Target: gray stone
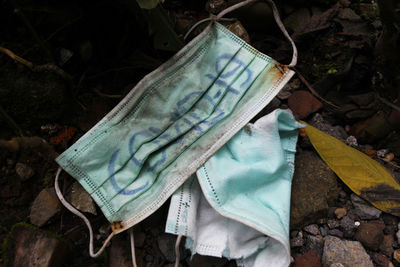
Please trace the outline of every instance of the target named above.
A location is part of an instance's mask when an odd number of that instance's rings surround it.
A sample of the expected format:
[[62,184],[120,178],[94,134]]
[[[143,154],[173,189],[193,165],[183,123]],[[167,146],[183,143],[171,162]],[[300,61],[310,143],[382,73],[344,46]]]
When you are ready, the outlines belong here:
[[310,119],[310,124],[320,130],[340,140],[344,141],[347,139],[348,135],[344,128],[340,126],[333,126],[325,121],[321,114],[317,113],[312,117],[311,121]]
[[366,220],[375,219],[379,218],[382,212],[374,207],[373,207],[365,201],[353,193],[351,196],[351,201],[354,207],[353,213],[359,217],[361,219]]
[[15,167],[15,170],[17,174],[21,179],[22,181],[26,181],[27,180],[33,176],[35,172],[34,171],[31,167],[23,163],[17,163]]
[[302,231],[299,231],[296,237],[292,238],[290,241],[291,248],[292,247],[300,247],[304,245],[304,242],[303,235]]
[[65,244],[56,238],[50,237],[42,231],[21,225],[17,227],[13,230],[14,240],[14,261],[13,266],[48,267],[59,266],[65,254],[66,248]]
[[168,262],[174,262],[175,260],[175,249],[176,237],[175,235],[167,234],[162,234],[162,235],[158,237],[158,246],[161,252]]
[[319,218],[323,218],[327,215],[329,204],[333,205],[338,196],[339,189],[336,176],[324,162],[317,156],[315,152],[309,151],[304,151],[297,156],[295,163],[295,171],[292,186],[291,209],[291,223],[292,229],[299,229],[310,223],[316,222]]
[[314,224],[310,224],[312,225],[309,225],[303,228],[304,231],[308,233],[313,235],[317,235],[319,234],[319,230],[318,225]]
[[41,191],[34,201],[31,207],[30,215],[30,219],[31,223],[39,227],[44,225],[47,221],[61,210],[60,203],[56,195],[54,188],[46,188]]
[[353,147],[357,147],[358,145],[358,143],[356,137],[355,137],[351,135],[352,136],[347,137],[346,141],[344,142],[348,145]]
[[358,241],[354,241],[342,240],[336,237],[331,236],[327,236],[325,239],[324,250],[323,248],[322,265],[324,267],[329,267],[335,263],[340,263],[345,266],[360,267],[374,267],[370,257],[366,252],[362,245]]
[[343,232],[338,229],[331,229],[333,230],[329,230],[328,233],[330,236],[335,236],[341,238],[343,238],[344,235]]
[[323,237],[324,237],[328,234],[329,228],[329,227],[325,225],[320,227],[320,232]]
[[323,237],[319,235],[315,236],[309,235],[306,239],[305,244],[302,249],[302,252],[305,253],[309,251],[314,251],[320,258],[322,255],[324,243],[324,239]]
[[79,182],[74,182],[71,190],[69,196],[71,203],[76,208],[83,212],[87,212],[92,214],[97,215],[96,208],[93,200],[87,191],[81,186]]
[[349,216],[345,216],[341,219],[340,224],[340,226],[342,229],[345,237],[352,237],[354,234],[356,227],[354,219],[353,221]]

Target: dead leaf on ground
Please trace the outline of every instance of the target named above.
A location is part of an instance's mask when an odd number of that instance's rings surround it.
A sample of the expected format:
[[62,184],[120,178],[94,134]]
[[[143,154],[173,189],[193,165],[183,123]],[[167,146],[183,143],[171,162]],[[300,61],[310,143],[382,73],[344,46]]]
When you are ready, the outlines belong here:
[[307,124],[305,130],[312,144],[321,157],[326,163],[352,191],[367,200],[377,208],[381,210],[396,216],[400,216],[400,186],[387,170],[380,164],[363,153],[353,148],[346,145],[339,140]]

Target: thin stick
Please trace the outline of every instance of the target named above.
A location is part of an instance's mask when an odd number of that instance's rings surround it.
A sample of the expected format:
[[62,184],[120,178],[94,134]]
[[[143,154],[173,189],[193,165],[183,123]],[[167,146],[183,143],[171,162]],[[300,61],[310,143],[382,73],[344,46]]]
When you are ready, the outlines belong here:
[[10,50],[6,48],[0,46],[0,52],[1,52],[7,55],[14,60],[26,66],[31,69],[33,68],[33,63],[27,60],[23,59],[23,58],[16,55]]
[[297,75],[300,79],[311,92],[313,95],[319,99],[327,104],[328,104],[337,109],[341,108],[340,107],[327,100],[326,100],[318,94],[308,81],[301,75],[297,69],[294,69]]
[[107,94],[103,93],[97,89],[92,89],[95,93],[102,97],[108,98],[117,99],[122,97],[122,95],[115,95]]
[[397,111],[399,111],[400,113],[400,107],[394,104],[383,98],[377,93],[378,94],[376,94],[379,100],[383,103],[390,107],[391,107]]

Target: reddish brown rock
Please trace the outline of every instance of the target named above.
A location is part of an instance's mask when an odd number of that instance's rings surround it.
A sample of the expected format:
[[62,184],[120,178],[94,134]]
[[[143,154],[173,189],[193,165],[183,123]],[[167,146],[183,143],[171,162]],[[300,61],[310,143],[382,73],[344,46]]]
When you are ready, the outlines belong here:
[[321,267],[321,262],[319,256],[313,251],[309,251],[304,254],[300,256],[295,259],[294,267]]
[[358,228],[355,235],[355,239],[361,242],[365,247],[375,251],[379,248],[384,238],[383,230],[385,227],[384,223],[380,221],[373,221],[366,223],[362,223]]
[[288,102],[289,107],[292,111],[292,112],[298,116],[298,118],[303,119],[305,118],[312,113],[317,111],[321,108],[323,107],[322,103],[319,101],[311,94],[307,91],[301,90],[297,91],[296,91],[289,97]]
[[371,256],[375,263],[377,267],[389,267],[391,262],[390,261],[386,256],[379,253],[372,253]]

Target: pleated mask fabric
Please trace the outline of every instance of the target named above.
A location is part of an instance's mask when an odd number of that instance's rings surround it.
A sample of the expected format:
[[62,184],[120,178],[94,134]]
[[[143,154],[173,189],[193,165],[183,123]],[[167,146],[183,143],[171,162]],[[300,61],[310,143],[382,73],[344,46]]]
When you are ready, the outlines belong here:
[[195,254],[236,259],[239,266],[288,266],[290,262],[289,227],[291,183],[294,170],[294,158],[298,133],[298,129],[304,126],[297,122],[290,111],[278,109],[259,119],[253,124],[248,124],[206,162],[198,171],[175,192],[171,199],[166,228],[167,233],[186,236],[186,246]]
[[63,169],[80,182],[97,203],[106,217],[112,224],[114,233],[123,231],[138,223],[155,211],[212,155],[222,146],[254,116],[264,108],[293,75],[293,71],[250,46],[217,22],[212,22],[205,30],[168,61],[138,83],[120,103],[96,125],[60,156],[55,160]]

